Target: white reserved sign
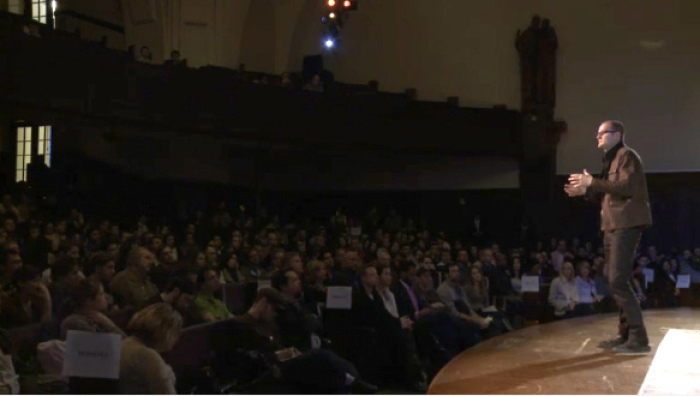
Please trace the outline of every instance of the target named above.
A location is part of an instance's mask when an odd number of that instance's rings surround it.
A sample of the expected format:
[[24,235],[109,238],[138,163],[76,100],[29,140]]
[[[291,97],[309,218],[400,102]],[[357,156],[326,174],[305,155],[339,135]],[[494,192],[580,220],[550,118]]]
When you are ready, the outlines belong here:
[[70,330],[67,332],[66,347],[66,355],[62,375],[68,377],[104,378],[111,379],[118,379],[119,375],[121,348],[121,336],[117,334],[89,332]]
[[681,289],[686,289],[690,287],[691,279],[690,280],[690,275],[678,275],[676,286],[676,288]]
[[644,276],[646,285],[647,285],[654,282],[654,269],[648,268],[644,268],[643,271]]
[[332,287],[328,287],[327,291],[327,295],[326,308],[329,309],[348,309],[348,310],[352,308],[352,287],[342,287],[334,286]]
[[522,288],[522,292],[540,292],[539,276],[522,276],[521,281]]

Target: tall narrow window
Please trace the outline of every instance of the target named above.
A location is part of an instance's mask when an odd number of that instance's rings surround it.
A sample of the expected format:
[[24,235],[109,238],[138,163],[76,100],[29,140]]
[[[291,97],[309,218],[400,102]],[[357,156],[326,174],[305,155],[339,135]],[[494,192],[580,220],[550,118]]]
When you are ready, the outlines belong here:
[[39,126],[38,129],[38,141],[37,155],[43,155],[45,164],[49,167],[51,166],[51,147],[52,143],[51,139],[52,135],[52,126]]
[[8,11],[13,14],[22,15],[24,11],[24,0],[8,0],[7,5],[8,3]]
[[47,23],[47,0],[32,0],[32,18],[40,23],[44,24]]
[[16,182],[27,181],[27,165],[31,162],[32,142],[32,127],[17,127],[17,145],[16,168]]

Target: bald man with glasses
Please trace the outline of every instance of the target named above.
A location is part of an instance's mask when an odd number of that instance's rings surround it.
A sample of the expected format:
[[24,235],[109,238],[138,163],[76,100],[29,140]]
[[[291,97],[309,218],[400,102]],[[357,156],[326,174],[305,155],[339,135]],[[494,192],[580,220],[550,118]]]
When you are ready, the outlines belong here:
[[642,230],[651,226],[652,221],[645,175],[640,155],[624,144],[624,127],[621,122],[612,120],[602,122],[596,135],[598,147],[605,152],[603,171],[600,177],[594,177],[584,169],[583,174],[570,174],[568,184],[563,188],[569,197],[584,196],[601,204],[601,229],[604,234],[604,249],[611,295],[613,296],[620,310],[619,332],[617,337],[600,343],[599,348],[611,349],[618,354],[643,354],[651,351],[646,330],[643,321],[641,310],[629,283],[633,268],[633,255],[641,237]]

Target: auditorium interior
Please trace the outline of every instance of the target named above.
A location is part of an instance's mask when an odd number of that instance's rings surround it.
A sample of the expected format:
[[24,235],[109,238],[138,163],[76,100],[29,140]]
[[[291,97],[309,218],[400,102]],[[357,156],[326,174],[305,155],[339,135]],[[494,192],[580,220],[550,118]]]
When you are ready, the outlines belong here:
[[[652,360],[610,360],[588,373],[624,379],[624,364],[633,364],[637,376],[631,386],[585,385],[586,371],[563,370],[559,381],[536,371],[557,370],[560,355],[537,355],[571,341],[571,359],[593,355],[599,334],[613,335],[617,308],[609,293],[599,206],[563,192],[570,173],[600,173],[603,153],[596,146],[597,127],[604,120],[621,120],[625,126],[624,140],[643,158],[653,225],[643,231],[629,285],[655,329],[675,317],[695,331],[693,313],[700,305],[700,137],[700,82],[699,1],[597,0],[576,3],[553,0],[439,0],[0,0],[0,393],[47,394],[205,393],[284,394],[348,393],[373,394],[637,393]],[[551,287],[568,264],[574,268],[573,282],[593,295],[562,314]],[[536,351],[517,348],[525,338],[532,349],[543,339],[554,340]],[[530,354],[540,356],[530,369],[518,369]],[[652,333],[659,344],[666,331]]]

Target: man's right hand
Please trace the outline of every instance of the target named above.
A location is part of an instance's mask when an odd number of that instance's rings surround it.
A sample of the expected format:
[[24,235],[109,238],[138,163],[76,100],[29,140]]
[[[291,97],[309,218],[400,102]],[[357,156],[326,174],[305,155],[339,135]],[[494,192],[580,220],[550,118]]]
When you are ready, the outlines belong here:
[[579,186],[575,186],[571,184],[567,184],[564,186],[564,190],[569,197],[575,197],[584,196],[586,192],[587,187]]

